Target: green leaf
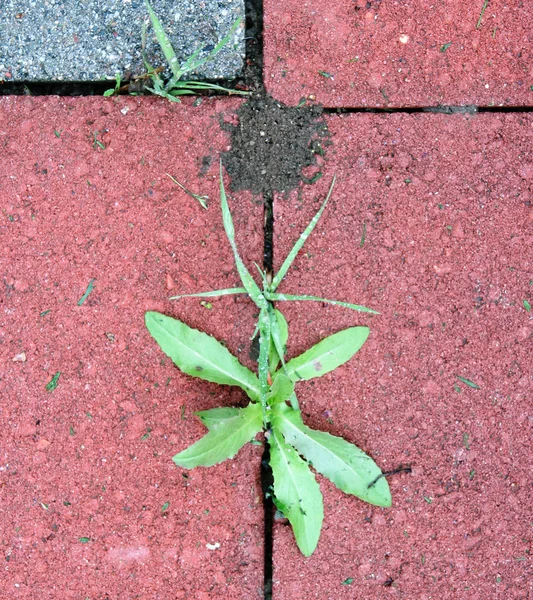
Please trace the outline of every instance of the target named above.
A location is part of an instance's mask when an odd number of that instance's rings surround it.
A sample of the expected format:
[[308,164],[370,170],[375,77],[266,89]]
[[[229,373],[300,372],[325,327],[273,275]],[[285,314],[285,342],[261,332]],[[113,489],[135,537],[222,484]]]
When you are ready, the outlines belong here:
[[155,34],[161,48],[171,70],[175,77],[179,78],[179,69],[176,56],[170,41],[163,28],[157,16],[153,10],[148,0],[145,0],[145,4],[150,17]]
[[265,298],[270,301],[313,301],[327,303],[333,305],[351,309],[359,312],[363,312],[373,314],[379,314],[379,312],[363,306],[341,301],[334,300],[308,295],[298,295],[274,293],[267,292],[265,294]]
[[270,391],[267,395],[267,400],[269,405],[272,406],[276,404],[284,402],[290,398],[294,391],[294,383],[286,376],[280,373],[274,381]]
[[61,372],[57,371],[54,375],[50,381],[45,387],[46,391],[50,392],[54,391],[57,387]]
[[363,345],[369,334],[369,329],[365,327],[353,327],[341,331],[326,338],[299,356],[289,361],[286,365],[286,374],[292,381],[305,380],[321,376],[333,370],[348,361]]
[[273,409],[272,420],[272,426],[279,429],[282,433],[286,441],[290,444],[311,463],[314,469],[329,479],[343,492],[354,495],[369,503],[379,506],[388,507],[392,503],[388,482],[375,462],[359,448],[343,439],[325,432],[313,430],[303,424],[300,412],[292,409],[284,404],[280,404]]
[[250,403],[245,409],[238,409],[238,414],[234,417],[225,420],[216,425],[212,425],[208,433],[193,445],[173,457],[173,461],[177,466],[189,469],[201,466],[206,467],[214,465],[234,457],[241,448],[255,437],[262,429],[263,425],[261,407],[255,403]]
[[193,413],[200,418],[202,422],[208,429],[212,429],[223,422],[236,417],[239,415],[239,409],[232,407],[219,407]]
[[267,307],[263,307],[260,311],[259,319],[258,323],[260,336],[259,341],[259,348],[258,369],[260,388],[260,400],[263,412],[264,422],[265,428],[268,423],[267,410],[268,412],[267,399],[267,395],[270,390],[268,375],[269,375],[268,353],[271,345],[271,332],[269,311]]
[[217,297],[226,295],[241,294],[247,294],[247,289],[239,287],[240,288],[229,288],[204,292],[195,293],[191,294],[183,294],[174,296],[168,299],[174,300],[191,297],[200,297],[204,298],[209,297]]
[[259,396],[259,383],[257,376],[239,362],[219,341],[205,333],[189,327],[180,321],[156,312],[150,311],[145,314],[146,326],[161,348],[183,372],[202,379],[221,384],[238,386],[244,390],[252,400],[257,400]]
[[235,241],[235,235],[233,222],[226,195],[224,186],[222,168],[222,162],[220,162],[220,193],[224,227],[229,242],[233,251],[236,267],[243,285],[246,289],[250,297],[259,308],[266,307],[266,301],[259,287],[247,269],[239,256]]
[[271,292],[275,291],[283,279],[302,246],[303,246],[306,240],[312,232],[321,216],[332,193],[336,180],[336,176],[334,176],[326,198],[320,208],[304,231],[300,236],[292,249],[283,263],[279,271],[275,276],[269,288]]
[[283,314],[279,310],[275,309],[271,312],[271,346],[269,356],[269,366],[271,374],[275,372],[280,361],[283,360],[286,349],[286,346],[288,338],[288,324]]
[[292,526],[298,547],[305,556],[310,556],[314,551],[318,543],[323,520],[323,499],[317,482],[306,462],[302,460],[296,451],[285,442],[280,432],[273,428],[269,437],[270,450],[271,454],[270,461],[273,473],[274,483],[274,500],[277,507],[289,520]]
[[474,382],[470,380],[460,376],[456,376],[460,381],[464,383],[468,386],[474,389],[480,389],[479,385],[478,385]]
[[[239,17],[234,23],[224,38],[221,39],[208,55],[199,59],[195,62],[196,57],[202,49],[202,48],[197,49],[186,61],[180,68],[180,74],[174,79],[179,79],[186,73],[195,70],[207,62],[211,60],[229,43],[234,32],[240,25],[242,21],[242,17]],[[193,82],[188,81],[182,83],[188,86],[192,84],[198,87],[210,85],[203,82]],[[212,89],[221,89],[224,91],[230,91],[213,84]]]

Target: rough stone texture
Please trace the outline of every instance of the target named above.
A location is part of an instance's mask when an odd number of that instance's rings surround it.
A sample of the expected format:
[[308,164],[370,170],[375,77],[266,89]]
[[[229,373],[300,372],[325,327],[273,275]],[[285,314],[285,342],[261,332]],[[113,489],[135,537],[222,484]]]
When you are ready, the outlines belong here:
[[318,0],[291,0],[281,3],[276,0],[264,0],[265,85],[271,95],[286,104],[295,105],[303,98],[310,98],[328,107],[399,107],[472,104],[490,106],[530,105],[533,101],[533,33],[529,3],[490,0],[477,27],[484,2],[443,2],[430,4],[421,0],[404,0],[400,2],[382,2],[378,0],[337,0],[333,2]]
[[[2,0],[2,25],[0,29],[0,81],[97,81],[103,79],[114,79],[117,72],[125,79],[145,72],[141,54],[141,38],[142,24],[148,15],[143,1],[118,2],[111,0],[71,0],[46,2]],[[227,33],[238,17],[244,16],[244,0],[205,1],[200,3],[184,0],[152,0],[152,5],[170,39],[179,61],[183,61],[199,47],[203,47],[205,56]],[[244,27],[240,26],[235,33],[233,39],[215,59],[199,69],[196,75],[205,78],[232,78],[241,72],[244,53]],[[150,24],[147,37],[147,56],[153,66],[167,66]]]
[[[246,401],[239,389],[218,386],[182,375],[166,358],[144,327],[144,311],[158,309],[220,338],[248,367],[254,308],[246,298],[213,299],[211,311],[196,299],[168,302],[169,295],[236,285],[238,278],[224,233],[218,199],[218,156],[228,148],[229,136],[218,128],[219,119],[232,116],[241,101],[206,101],[197,108],[188,100],[179,106],[155,99],[7,98],[0,99],[0,308],[0,536],[2,552],[1,599],[155,598],[241,599],[262,598],[263,514],[259,476],[261,448],[249,445],[233,460],[212,468],[188,472],[174,467],[171,457],[205,433],[192,411],[219,405],[235,405]],[[262,208],[251,202],[249,195],[239,194],[239,206],[232,200],[238,242],[247,260],[262,261]],[[194,192],[210,195],[208,211],[165,176],[168,172]],[[61,372],[55,391],[44,389],[56,372]],[[95,286],[83,304],[77,305],[92,279]]]
[[[275,203],[274,261],[278,266],[323,199],[334,173],[338,183],[323,216],[279,291],[308,293],[364,304],[381,312],[378,316],[366,316],[335,307],[305,303],[279,303],[289,321],[289,357],[295,356],[325,336],[347,326],[368,324],[372,330],[368,342],[351,362],[325,377],[296,385],[308,425],[341,435],[370,453],[384,471],[410,464],[412,472],[389,476],[394,506],[387,510],[375,508],[344,495],[321,477],[325,500],[325,524],[317,552],[307,560],[298,553],[290,528],[278,523],[275,532],[274,596],[275,600],[425,598],[525,598],[533,595],[531,473],[533,421],[533,312],[526,311],[524,300],[533,306],[533,206],[533,115],[351,115],[327,117],[332,142],[320,182]],[[463,384],[458,375],[476,383],[479,390]]]

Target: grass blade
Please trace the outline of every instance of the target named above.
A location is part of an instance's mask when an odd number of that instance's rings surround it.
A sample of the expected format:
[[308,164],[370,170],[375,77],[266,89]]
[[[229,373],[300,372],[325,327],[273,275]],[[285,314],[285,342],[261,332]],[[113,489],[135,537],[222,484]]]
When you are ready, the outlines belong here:
[[245,288],[228,288],[224,289],[198,293],[177,295],[169,298],[171,300],[175,300],[183,298],[192,297],[198,297],[202,298],[211,297],[215,297],[227,295],[242,294],[249,294]]
[[180,79],[180,72],[176,55],[170,41],[163,28],[157,16],[153,10],[148,0],[145,0],[145,4],[153,26],[156,37],[167,62],[175,78]]
[[297,295],[273,293],[266,293],[265,298],[270,301],[314,301],[326,303],[351,309],[359,312],[363,312],[373,314],[380,314],[378,311],[362,306],[346,302],[333,300],[309,295]]
[[474,382],[470,380],[460,376],[456,376],[459,380],[468,386],[473,389],[480,389],[480,386],[478,385]]
[[262,307],[260,313],[259,317],[260,349],[258,363],[258,369],[260,389],[260,400],[263,410],[263,421],[266,428],[269,421],[268,412],[270,408],[267,402],[267,395],[270,390],[270,386],[268,382],[269,368],[268,360],[271,341],[271,333],[269,313],[267,307]]
[[220,191],[224,228],[229,242],[233,251],[235,263],[242,282],[250,297],[259,308],[266,307],[266,301],[259,287],[247,269],[239,256],[235,241],[235,235],[233,222],[226,195],[223,181],[222,162],[220,162]]
[[210,52],[207,56],[202,58],[195,62],[194,60],[201,49],[192,54],[179,69],[180,76],[175,79],[180,79],[185,73],[196,70],[196,69],[212,59],[227,45],[236,29],[239,27],[242,21],[242,17],[239,17],[234,23],[224,38],[222,38]]
[[286,274],[299,251],[315,227],[322,214],[331,195],[336,181],[336,176],[334,176],[329,190],[327,196],[319,210],[313,218],[303,233],[302,233],[282,265],[279,271],[275,276],[269,289],[272,293],[275,291]]

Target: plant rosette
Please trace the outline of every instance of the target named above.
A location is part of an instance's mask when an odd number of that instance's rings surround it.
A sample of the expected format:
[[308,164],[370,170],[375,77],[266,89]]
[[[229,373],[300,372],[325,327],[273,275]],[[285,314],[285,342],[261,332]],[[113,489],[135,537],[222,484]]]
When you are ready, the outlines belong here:
[[325,302],[361,312],[377,313],[372,309],[346,302],[305,295],[280,294],[276,291],[299,251],[315,227],[333,191],[335,177],[321,207],[297,241],[276,275],[270,277],[258,267],[262,281],[262,290],[246,268],[237,250],[232,219],[223,183],[221,165],[220,170],[220,191],[224,228],[233,252],[242,287],[175,296],[171,299],[190,297],[206,298],[232,294],[247,294],[260,310],[255,335],[259,334],[258,374],[254,373],[242,364],[215,338],[161,313],[150,311],[145,316],[146,326],[161,348],[184,373],[207,381],[241,387],[251,400],[245,408],[222,407],[196,412],[209,431],[198,441],[172,458],[177,467],[188,469],[213,466],[233,457],[262,431],[270,447],[270,462],[274,481],[271,493],[276,506],[290,522],[299,548],[305,556],[310,556],[317,547],[324,516],[323,501],[319,486],[310,467],[332,481],[340,490],[376,506],[387,507],[391,506],[391,496],[387,480],[373,459],[352,443],[323,431],[313,430],[304,424],[295,391],[295,383],[322,376],[350,360],[362,347],[369,335],[368,327],[357,326],[342,330],[322,340],[299,356],[285,362],[285,354],[289,331],[287,321],[273,303],[288,301],[314,301]]

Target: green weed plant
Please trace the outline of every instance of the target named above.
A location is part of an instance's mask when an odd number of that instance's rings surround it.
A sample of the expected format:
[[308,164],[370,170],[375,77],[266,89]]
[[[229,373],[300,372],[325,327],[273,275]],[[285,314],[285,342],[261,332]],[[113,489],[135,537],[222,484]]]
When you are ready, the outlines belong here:
[[330,480],[341,490],[371,504],[383,507],[392,505],[388,482],[374,461],[356,446],[341,438],[322,431],[314,430],[304,424],[295,391],[295,383],[322,376],[350,360],[366,341],[370,329],[360,326],[347,328],[327,337],[300,355],[287,361],[285,355],[289,331],[286,319],[273,303],[288,301],[319,301],[367,313],[377,313],[372,309],[350,303],[305,295],[279,294],[277,289],[302,246],[315,227],[333,191],[334,179],[324,202],[296,243],[275,276],[271,278],[257,266],[263,283],[261,289],[243,263],[236,246],[233,223],[220,167],[220,192],[224,227],[243,287],[176,296],[170,299],[190,297],[207,298],[235,294],[246,294],[258,307],[259,315],[254,336],[259,334],[258,374],[254,373],[242,364],[215,338],[166,315],[150,311],[145,316],[146,326],[161,348],[183,373],[212,382],[240,387],[248,396],[251,402],[244,408],[222,407],[205,410],[196,413],[208,430],[207,434],[198,441],[172,458],[177,467],[188,469],[213,466],[234,457],[244,445],[252,441],[262,432],[270,447],[270,462],[274,481],[271,493],[276,506],[290,522],[299,548],[305,556],[310,556],[317,547],[324,515],[323,501],[319,486],[310,467]]
[[[164,69],[160,67],[154,68],[147,59],[145,54],[146,42],[146,23],[143,23],[142,32],[142,56],[146,74],[134,79],[151,79],[152,87],[144,86],[145,90],[174,102],[180,102],[179,96],[186,95],[194,95],[204,91],[215,91],[239,95],[249,95],[247,91],[230,89],[212,83],[183,79],[185,75],[194,71],[214,58],[230,41],[234,32],[240,25],[242,21],[241,16],[235,21],[225,37],[221,39],[207,55],[199,58],[203,48],[199,47],[180,65],[171,43],[160,21],[149,2],[145,0],[145,4],[156,38],[168,64],[171,74],[170,79],[165,80],[161,73]],[[122,87],[120,74],[116,74],[116,86],[105,91],[104,96],[111,96],[119,94],[121,90],[129,86]]]

